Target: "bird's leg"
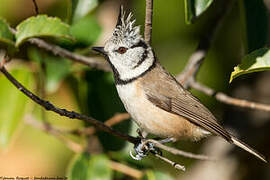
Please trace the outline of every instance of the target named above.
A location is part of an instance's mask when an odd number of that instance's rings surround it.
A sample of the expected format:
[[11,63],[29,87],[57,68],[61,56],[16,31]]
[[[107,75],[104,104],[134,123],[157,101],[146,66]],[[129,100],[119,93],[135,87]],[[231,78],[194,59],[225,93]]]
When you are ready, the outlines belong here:
[[138,134],[140,138],[145,139],[146,139],[146,138],[148,134],[147,132],[138,128],[136,131]]
[[156,154],[158,154],[162,155],[162,154],[161,150],[155,147],[153,143],[149,142],[145,142],[147,141],[146,136],[147,138],[147,132],[143,131],[139,129],[137,129],[137,132],[139,136],[141,139],[141,141],[134,146],[135,156],[133,155],[131,151],[130,150],[130,155],[133,159],[137,160],[141,160],[148,155],[149,152]]

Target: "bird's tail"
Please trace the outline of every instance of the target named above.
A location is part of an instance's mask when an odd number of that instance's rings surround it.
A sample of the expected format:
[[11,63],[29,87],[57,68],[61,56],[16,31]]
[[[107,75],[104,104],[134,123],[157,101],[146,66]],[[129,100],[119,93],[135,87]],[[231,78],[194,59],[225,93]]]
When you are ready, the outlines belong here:
[[232,143],[246,151],[252,154],[258,158],[259,159],[266,163],[267,163],[267,161],[265,157],[261,154],[252,148],[250,147],[246,144],[240,140],[234,137],[231,138],[232,142]]

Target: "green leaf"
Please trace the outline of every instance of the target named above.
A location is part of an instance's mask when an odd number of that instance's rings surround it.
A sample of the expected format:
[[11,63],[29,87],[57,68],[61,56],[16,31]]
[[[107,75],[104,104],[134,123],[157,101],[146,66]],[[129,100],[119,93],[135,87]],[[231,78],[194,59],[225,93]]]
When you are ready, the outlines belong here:
[[5,20],[1,18],[0,19],[0,42],[3,43],[14,46],[15,43],[13,41],[14,37],[12,33],[9,28],[9,26]]
[[4,49],[8,50],[9,54],[12,54],[15,50],[15,44],[13,40],[14,40],[14,37],[12,33],[9,28],[9,26],[5,20],[0,17],[0,48],[4,48]]
[[259,49],[251,53],[244,57],[241,64],[235,67],[234,66],[234,70],[231,74],[230,81],[231,84],[232,80],[241,75],[250,73],[254,72],[270,70],[270,50],[267,48],[261,48],[263,49]]
[[90,12],[96,7],[97,7],[98,3],[98,1],[96,0],[72,0],[73,5],[74,9],[73,14],[73,22],[77,22],[80,19],[85,16]]
[[190,24],[194,22],[202,13],[206,11],[209,6],[213,3],[213,0],[185,0],[185,20],[187,24]]
[[69,25],[61,21],[59,18],[55,17],[49,17],[46,15],[38,15],[40,16],[31,17],[22,22],[16,27],[17,31],[16,36],[16,45],[17,47],[23,43],[25,41],[30,38],[37,37],[43,37],[50,38],[58,42],[64,41],[65,42],[72,42],[73,38],[70,36],[69,29]]
[[[12,85],[10,81],[8,81],[2,74],[0,77],[0,85],[1,83],[0,92],[0,100],[1,98],[0,105],[0,146],[3,147],[7,146],[11,138],[22,119],[26,109],[26,105],[29,100],[28,98]],[[33,81],[32,74],[31,72],[26,69],[28,68],[22,67],[24,68],[11,70],[11,74],[20,82],[27,87],[31,89],[33,85]]]
[[246,52],[249,53],[255,50],[260,48],[265,47],[266,43],[267,43],[268,29],[268,16],[267,9],[264,4],[264,0],[241,0],[237,2],[239,2],[240,14],[243,35],[243,39]]
[[69,166],[67,175],[69,180],[108,180],[112,179],[112,171],[109,166],[109,159],[104,155],[91,155],[91,156],[87,153],[83,153],[81,154],[77,154],[71,162],[70,166]]
[[33,60],[37,62],[41,65],[42,62],[46,63],[45,64],[46,83],[45,86],[47,92],[52,93],[58,90],[60,84],[65,77],[70,73],[71,65],[71,61],[61,57],[51,55],[46,52],[38,50],[37,48],[29,48],[28,53],[29,59]]
[[146,170],[145,176],[141,179],[146,180],[166,180],[164,179],[169,180],[173,180],[174,178],[169,175],[159,171],[148,170],[147,172]]
[[94,17],[93,17],[89,15],[81,19],[77,22],[71,26],[70,31],[71,35],[75,37],[78,43],[88,46],[92,44],[96,41],[99,36],[101,32],[101,28]]
[[63,58],[52,56],[46,56],[45,62],[46,66],[46,73],[47,79],[46,86],[46,90],[51,93],[56,91],[59,87],[62,80],[69,74],[71,65],[71,61],[68,60]]
[[108,180],[112,179],[112,171],[109,166],[109,159],[104,155],[92,155],[92,156],[89,163],[88,174],[88,179],[91,180],[93,179],[98,180]]
[[69,167],[68,174],[68,179],[73,180],[87,180],[87,174],[89,165],[90,155],[87,153],[84,153],[80,154],[76,154],[72,161]]

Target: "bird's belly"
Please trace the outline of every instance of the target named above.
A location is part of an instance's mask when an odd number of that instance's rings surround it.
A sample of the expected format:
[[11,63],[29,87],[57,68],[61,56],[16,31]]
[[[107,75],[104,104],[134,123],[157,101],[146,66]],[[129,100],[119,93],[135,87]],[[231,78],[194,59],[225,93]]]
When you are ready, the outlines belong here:
[[126,109],[130,114],[133,119],[138,125],[141,129],[149,133],[156,135],[160,137],[172,137],[176,139],[186,139],[198,140],[206,135],[206,131],[203,130],[197,126],[191,123],[183,117],[170,113],[159,108],[150,102],[146,97],[143,91],[136,87],[136,83],[130,83],[126,85],[118,85],[117,88],[120,97]]

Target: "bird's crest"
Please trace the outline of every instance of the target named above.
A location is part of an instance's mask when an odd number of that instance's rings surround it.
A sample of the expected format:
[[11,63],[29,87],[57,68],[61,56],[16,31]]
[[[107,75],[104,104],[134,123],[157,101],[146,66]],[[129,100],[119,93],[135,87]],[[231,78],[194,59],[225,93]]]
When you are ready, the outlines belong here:
[[141,38],[140,31],[140,27],[138,26],[134,26],[136,20],[134,18],[132,21],[132,13],[128,13],[130,14],[126,17],[125,13],[123,9],[123,5],[122,7],[121,5],[117,23],[115,29],[113,33],[112,41],[117,44],[122,43],[124,43],[128,45],[132,45],[137,43],[139,42]]

